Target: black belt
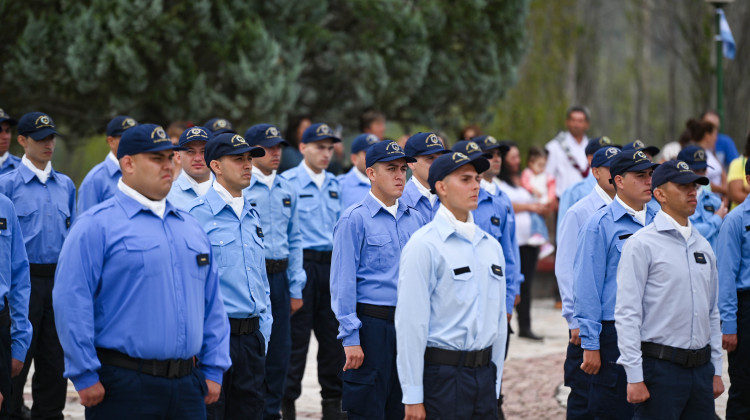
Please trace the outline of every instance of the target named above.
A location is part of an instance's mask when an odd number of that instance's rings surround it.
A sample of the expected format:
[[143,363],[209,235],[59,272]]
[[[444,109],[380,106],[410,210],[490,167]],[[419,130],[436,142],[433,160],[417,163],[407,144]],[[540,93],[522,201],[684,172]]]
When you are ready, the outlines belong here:
[[738,290],[737,293],[738,298],[741,298],[750,297],[750,289],[746,289],[744,290]]
[[30,275],[36,277],[54,277],[56,269],[57,264],[35,264],[31,263],[30,266]]
[[6,296],[4,299],[4,305],[5,305],[2,311],[0,311],[0,328],[6,328],[10,327],[11,323],[11,319],[9,313],[9,309],[8,300]]
[[438,364],[454,366],[477,367],[488,366],[491,360],[492,346],[482,350],[472,351],[456,351],[427,347],[425,351],[425,362],[434,364]]
[[277,260],[271,259],[266,259],[265,261],[267,274],[274,274],[278,273],[283,272],[287,269],[288,265],[288,259]]
[[97,355],[100,361],[104,365],[109,365],[136,371],[155,376],[169,378],[178,378],[186,376],[192,372],[195,363],[194,358],[187,359],[161,360],[150,360],[134,358],[128,355],[111,349],[97,348]]
[[332,252],[330,251],[317,251],[309,249],[303,249],[303,256],[304,260],[316,261],[317,262],[330,264]]
[[259,329],[259,317],[255,316],[257,317],[240,319],[236,318],[229,318],[230,326],[230,330],[232,335],[247,335],[253,333]]
[[363,303],[357,303],[356,309],[358,314],[372,317],[385,320],[392,321],[394,320],[395,310],[395,306],[385,306],[375,305]]
[[642,341],[641,345],[642,355],[644,356],[672,362],[685,367],[689,368],[701,366],[710,361],[711,353],[711,347],[708,345],[700,349],[694,350],[684,349]]

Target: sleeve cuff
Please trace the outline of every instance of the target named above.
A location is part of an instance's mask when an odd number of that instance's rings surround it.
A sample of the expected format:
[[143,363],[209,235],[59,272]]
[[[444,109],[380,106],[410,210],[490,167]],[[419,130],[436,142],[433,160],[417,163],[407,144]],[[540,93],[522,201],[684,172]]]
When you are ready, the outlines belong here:
[[403,393],[402,404],[420,404],[424,402],[423,385],[412,385],[410,386],[405,386],[403,389]]
[[80,391],[84,389],[88,388],[94,385],[99,381],[99,377],[97,372],[86,372],[82,374],[75,377],[70,378],[74,385],[76,391]]
[[715,371],[714,375],[716,376],[720,376],[720,378],[723,374],[722,364],[722,360],[721,358],[717,360],[712,360],[712,364],[714,365]]
[[721,329],[723,334],[737,334],[737,324],[736,320],[732,321],[722,321],[721,325]]
[[639,362],[638,366],[624,367],[626,374],[628,383],[634,383],[643,382],[643,371],[642,366]]
[[359,346],[360,344],[359,330],[353,330],[350,335],[346,336],[348,337],[343,337],[342,342],[342,343],[344,347],[353,346]]
[[22,346],[13,346],[12,344],[11,349],[11,357],[22,362],[24,362],[26,357],[27,350],[25,349],[19,348]]
[[567,324],[568,322],[568,327],[570,330],[579,328],[578,322],[572,315],[568,317],[566,317]]
[[219,384],[222,384],[223,374],[224,373],[222,369],[217,367],[212,367],[201,365],[199,369],[203,372],[206,379],[210,380]]

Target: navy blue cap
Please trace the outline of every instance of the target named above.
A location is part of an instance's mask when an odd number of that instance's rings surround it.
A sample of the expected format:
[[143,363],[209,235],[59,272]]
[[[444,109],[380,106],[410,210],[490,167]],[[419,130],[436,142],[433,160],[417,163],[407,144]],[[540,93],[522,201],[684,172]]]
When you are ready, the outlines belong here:
[[282,138],[280,132],[277,127],[271,124],[256,124],[248,129],[245,134],[245,138],[248,143],[253,146],[272,147],[282,143],[285,147],[290,145],[286,140]]
[[702,147],[695,145],[689,145],[682,149],[677,155],[677,159],[683,161],[689,165],[692,170],[701,170],[710,167],[707,163],[707,159],[705,151]]
[[363,133],[354,138],[351,148],[351,154],[355,154],[369,149],[373,144],[380,142],[380,140],[376,135],[368,133]]
[[694,182],[703,185],[708,185],[709,181],[707,177],[698,175],[694,173],[686,162],[679,160],[671,160],[663,163],[656,168],[652,176],[652,190],[668,182],[673,182],[679,184],[688,184]]
[[627,172],[637,172],[657,167],[659,165],[652,162],[644,152],[640,150],[636,151],[630,150],[628,151],[623,148],[623,149],[613,160],[610,165],[610,171],[612,180],[617,175],[622,175]]
[[498,149],[501,154],[505,153],[509,150],[509,146],[500,142],[492,136],[486,135],[485,135],[472,138],[471,141],[477,143],[482,150],[482,151],[486,152],[491,150]]
[[37,141],[43,140],[43,139],[52,134],[59,135],[53,120],[47,114],[40,112],[31,112],[22,116],[18,124],[18,133],[21,135],[30,137]]
[[480,146],[476,142],[469,140],[458,141],[451,149],[454,152],[458,152],[462,153],[466,155],[471,159],[478,157],[490,158],[492,155],[485,154]]
[[334,143],[341,142],[341,139],[335,136],[334,133],[327,124],[323,123],[316,123],[311,125],[306,129],[304,131],[301,140],[302,143],[308,143],[320,141],[327,139],[331,139]]
[[127,155],[132,155],[149,152],[156,152],[166,150],[185,150],[183,147],[172,144],[163,127],[155,124],[141,124],[125,131],[120,140],[117,152],[117,158],[120,159]]
[[249,145],[243,137],[238,134],[232,133],[223,133],[214,136],[209,139],[204,150],[204,158],[207,166],[209,166],[211,161],[227,155],[239,155],[249,151],[251,157],[261,157],[265,155],[265,150],[261,147]]
[[612,146],[613,144],[611,140],[605,136],[601,136],[603,137],[598,137],[590,140],[587,145],[585,149],[585,153],[587,156],[594,155],[596,151],[606,146]]
[[136,120],[128,116],[121,115],[114,118],[107,124],[106,131],[106,135],[114,137],[121,136],[128,129],[136,126],[138,123]]
[[428,178],[428,182],[431,192],[435,194],[435,184],[460,167],[469,164],[473,165],[478,173],[482,173],[489,169],[490,165],[489,161],[485,158],[480,156],[473,159],[462,153],[458,152],[450,152],[435,159],[430,166]]
[[612,164],[616,156],[621,153],[620,149],[614,146],[610,146],[601,148],[594,153],[591,163],[591,167],[610,167]]
[[183,146],[188,143],[195,141],[202,141],[207,142],[212,136],[211,132],[207,128],[199,126],[195,126],[187,129],[180,135],[178,145]]
[[386,162],[400,159],[404,159],[410,163],[416,162],[416,159],[405,155],[400,146],[395,142],[391,140],[386,140],[384,141],[379,141],[369,147],[366,153],[366,167],[370,167],[379,162]]
[[450,153],[450,151],[445,149],[439,137],[435,133],[427,132],[418,132],[410,137],[407,141],[404,148],[405,150],[405,154],[412,157],[424,155],[428,155],[438,153]]
[[633,142],[625,144],[622,148],[623,152],[634,151],[643,151],[648,154],[652,156],[657,155],[660,151],[659,147],[651,146],[646,147],[641,140],[637,140]]
[[226,119],[222,118],[212,118],[202,125],[207,128],[214,135],[225,133],[235,133],[232,123]]
[[9,116],[1,107],[0,110],[0,123],[5,122],[6,122],[12,126],[17,125],[17,121]]

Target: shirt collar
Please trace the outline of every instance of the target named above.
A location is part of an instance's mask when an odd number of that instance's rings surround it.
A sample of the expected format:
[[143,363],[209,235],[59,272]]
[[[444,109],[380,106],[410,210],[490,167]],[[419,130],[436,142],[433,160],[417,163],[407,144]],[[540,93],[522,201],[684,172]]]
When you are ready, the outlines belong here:
[[0,155],[0,167],[2,167],[10,155],[8,151],[7,151],[2,155]]
[[[215,179],[209,191],[214,190],[217,194],[219,198],[225,205],[230,207],[238,218],[240,218],[248,206],[244,197],[244,195],[237,197],[232,196],[230,192],[222,185],[217,181]],[[221,210],[220,208],[213,214],[217,214]]]
[[119,162],[111,151],[110,151],[105,159],[104,164],[106,169],[107,169],[110,176],[113,176],[118,173],[121,173],[121,169],[119,165]]
[[688,222],[687,226],[683,226],[679,225],[677,221],[663,210],[659,210],[656,214],[653,221],[657,230],[662,231],[674,230],[678,232],[681,236],[687,240],[691,235],[693,226],[691,221],[688,218]]
[[[437,211],[433,220],[439,219],[440,221],[435,224],[437,232],[441,240],[445,242],[450,235],[454,233],[459,234],[453,222],[457,220],[445,206],[440,206]],[[475,224],[473,239],[471,242],[475,244],[486,235],[484,231],[480,229]],[[469,212],[468,218],[466,223],[474,223],[473,213]],[[465,238],[462,234],[461,237]]]
[[312,183],[313,182],[318,188],[318,189],[322,190],[325,183],[326,175],[326,171],[324,170],[317,174],[309,167],[303,159],[300,164],[303,168],[305,172]]
[[617,220],[627,213],[637,220],[636,214],[644,214],[644,221],[643,223],[644,227],[647,223],[647,219],[649,207],[645,203],[642,211],[636,211],[630,207],[623,201],[621,200],[619,196],[615,195],[615,199],[613,200],[613,204],[617,202],[617,206],[613,205],[613,210],[619,210],[617,213],[613,212],[613,216],[615,216],[615,220]]
[[362,185],[371,185],[369,178],[367,175],[360,172],[356,166],[353,166],[351,170],[356,176]]
[[[163,219],[167,214],[171,213],[182,219],[177,210],[166,198],[158,201],[151,200],[141,194],[123,182],[122,178],[118,180],[116,197],[125,211],[128,218],[132,218],[142,210],[149,210],[155,216]],[[159,206],[163,206],[163,211],[159,210]]]
[[481,179],[480,180],[480,185],[481,189],[485,190],[489,193],[493,195],[496,195],[499,188],[498,185],[493,182],[488,181],[483,178]]
[[[45,184],[47,180],[51,177],[52,169],[51,161],[48,161],[44,169],[40,170],[27,158],[25,154],[21,158],[22,165],[29,169],[34,176],[35,174],[42,184]],[[24,180],[27,182],[29,180]]]
[[609,205],[614,200],[607,193],[607,192],[602,189],[597,182],[596,184],[595,182],[594,190],[599,197],[601,198],[604,203],[604,205]]
[[374,217],[378,212],[381,209],[392,215],[396,218],[399,213],[403,213],[405,209],[405,205],[402,204],[400,200],[397,199],[394,205],[396,209],[396,214],[393,214],[385,204],[372,194],[372,191],[370,190],[363,201],[363,204],[368,208],[371,217]]
[[255,164],[252,168],[251,186],[252,185],[257,182],[259,182],[265,185],[271,190],[276,181],[277,177],[277,171],[273,170],[270,175],[265,175]]

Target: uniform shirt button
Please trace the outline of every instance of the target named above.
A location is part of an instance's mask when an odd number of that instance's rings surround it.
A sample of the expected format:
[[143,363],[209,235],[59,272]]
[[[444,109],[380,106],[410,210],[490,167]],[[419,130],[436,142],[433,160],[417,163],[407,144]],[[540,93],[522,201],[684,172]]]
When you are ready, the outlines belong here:
[[223,241],[219,241],[220,244],[223,244]]
[[215,222],[212,224],[215,226],[218,224]]

